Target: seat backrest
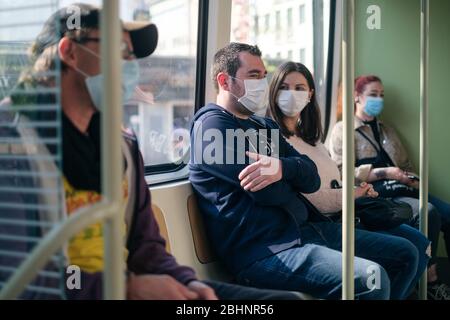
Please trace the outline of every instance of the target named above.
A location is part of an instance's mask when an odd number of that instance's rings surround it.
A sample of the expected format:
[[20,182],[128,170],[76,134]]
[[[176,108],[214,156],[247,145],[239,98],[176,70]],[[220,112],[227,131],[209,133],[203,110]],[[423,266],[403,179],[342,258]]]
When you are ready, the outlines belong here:
[[197,257],[201,263],[205,264],[214,262],[218,260],[217,257],[212,248],[209,240],[206,233],[206,230],[201,213],[198,207],[196,196],[193,194],[188,197],[187,203],[187,207],[188,213],[194,244],[195,250]]
[[161,236],[166,240],[166,247],[175,258],[180,265],[185,265],[194,269],[199,279],[206,279],[229,282],[233,279],[214,252],[208,239],[203,218],[197,204],[197,200],[191,185],[187,180],[186,182],[174,184],[162,187],[156,187],[151,190],[152,194],[152,208],[155,216],[160,227]]
[[166,250],[171,254],[171,250],[166,221],[162,212],[160,208],[152,203],[152,210],[159,227],[161,236],[165,239],[166,243]]

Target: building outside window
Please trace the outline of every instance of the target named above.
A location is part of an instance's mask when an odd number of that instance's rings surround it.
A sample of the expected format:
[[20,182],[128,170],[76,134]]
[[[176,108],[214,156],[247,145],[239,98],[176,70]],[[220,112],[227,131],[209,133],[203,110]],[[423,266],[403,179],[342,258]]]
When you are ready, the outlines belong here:
[[306,21],[306,6],[307,5],[303,4],[299,6],[299,22],[300,24],[304,24]]

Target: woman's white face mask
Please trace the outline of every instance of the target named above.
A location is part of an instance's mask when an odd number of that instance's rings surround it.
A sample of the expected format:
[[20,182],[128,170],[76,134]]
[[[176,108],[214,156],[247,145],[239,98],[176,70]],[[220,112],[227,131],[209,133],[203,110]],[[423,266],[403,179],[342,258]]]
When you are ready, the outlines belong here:
[[279,107],[283,114],[288,117],[293,117],[299,115],[304,109],[308,104],[310,102],[309,93],[308,91],[281,90],[280,90],[279,95],[277,101]]

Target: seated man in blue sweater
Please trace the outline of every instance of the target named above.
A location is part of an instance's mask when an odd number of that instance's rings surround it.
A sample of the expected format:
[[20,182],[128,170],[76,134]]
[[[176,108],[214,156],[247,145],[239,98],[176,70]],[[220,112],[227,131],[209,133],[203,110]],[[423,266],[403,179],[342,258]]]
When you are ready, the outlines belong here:
[[[297,194],[315,192],[321,184],[315,164],[307,156],[300,154],[281,137],[276,122],[254,115],[264,113],[264,99],[267,87],[266,72],[258,47],[236,43],[232,43],[216,53],[211,73],[217,90],[217,103],[208,105],[201,109],[195,117],[191,132],[192,143],[190,169],[190,179],[198,198],[199,205],[204,217],[210,239],[218,255],[240,283],[256,287],[300,291],[325,299],[339,299],[341,295],[342,272],[341,237],[341,225],[327,221],[309,211],[305,203]],[[414,279],[417,272],[418,252],[411,242],[402,238],[360,230],[356,230],[355,285],[356,297],[360,299],[404,299],[415,284]]]

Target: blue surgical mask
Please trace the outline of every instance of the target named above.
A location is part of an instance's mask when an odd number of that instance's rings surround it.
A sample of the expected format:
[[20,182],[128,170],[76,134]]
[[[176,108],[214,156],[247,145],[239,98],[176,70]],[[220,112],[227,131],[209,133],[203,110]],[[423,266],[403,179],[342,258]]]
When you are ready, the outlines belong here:
[[383,98],[375,97],[366,97],[366,103],[364,107],[364,112],[368,115],[372,117],[376,117],[380,115],[383,110],[384,106],[384,100]]
[[[136,60],[122,60],[122,106],[132,97],[133,93],[139,82],[139,66]],[[91,97],[93,103],[96,108],[101,111],[102,106],[103,82],[104,74],[100,74],[98,75],[86,78],[85,82]]]

